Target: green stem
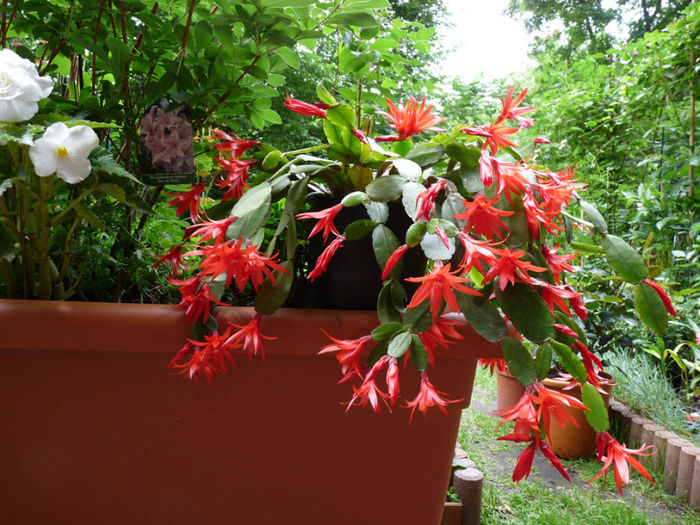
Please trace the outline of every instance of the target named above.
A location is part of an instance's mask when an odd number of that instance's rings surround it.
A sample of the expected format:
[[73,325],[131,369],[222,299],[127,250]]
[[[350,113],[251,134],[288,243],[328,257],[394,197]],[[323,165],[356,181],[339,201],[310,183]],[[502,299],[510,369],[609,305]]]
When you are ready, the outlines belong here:
[[595,227],[593,224],[578,217],[576,217],[563,210],[561,210],[562,215],[563,215],[574,221],[584,225],[590,228],[594,228]]
[[291,155],[297,155],[328,148],[330,146],[327,144],[321,144],[319,145],[313,146],[301,149],[291,151],[283,153],[284,157]]
[[5,286],[5,294],[6,298],[13,299],[15,295],[14,281],[12,273],[12,268],[8,261],[4,260],[0,260],[0,273],[2,276]]
[[39,299],[47,300],[51,298],[51,293],[52,285],[49,265],[48,252],[50,241],[51,222],[49,218],[48,205],[49,196],[47,187],[51,182],[43,178],[38,176],[37,185],[39,196],[36,213],[37,213],[38,239],[38,262],[39,284]]
[[61,284],[66,275],[68,270],[71,257],[70,246],[70,241],[75,230],[80,221],[80,217],[77,213],[66,236],[64,247],[64,251],[62,265],[60,270],[57,276],[54,281],[55,284]]
[[76,198],[71,201],[63,210],[52,219],[51,224],[52,226],[58,224],[66,214],[70,211],[79,203],[97,189],[96,186],[87,190],[82,194]]

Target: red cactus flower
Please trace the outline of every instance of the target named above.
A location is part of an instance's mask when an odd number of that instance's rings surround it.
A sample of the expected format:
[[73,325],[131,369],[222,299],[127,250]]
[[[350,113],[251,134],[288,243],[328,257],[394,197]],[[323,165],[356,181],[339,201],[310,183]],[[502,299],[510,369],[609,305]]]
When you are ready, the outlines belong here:
[[319,257],[314,268],[307,278],[313,281],[314,280],[327,270],[328,265],[335,254],[342,246],[344,241],[346,240],[345,236],[341,235],[335,238],[326,248]]
[[531,118],[521,116],[524,114],[530,112],[537,108],[529,107],[517,108],[523,100],[527,93],[528,89],[527,87],[513,100],[513,94],[515,86],[509,88],[505,99],[501,98],[503,108],[496,122],[499,123],[509,119],[514,119],[518,121],[521,128],[526,127],[531,127],[533,122]]
[[152,266],[155,268],[164,263],[172,265],[172,273],[174,277],[178,277],[178,270],[181,269],[187,270],[188,268],[182,261],[182,245],[177,245],[169,250],[166,254],[161,255],[157,255],[158,259]]
[[407,307],[409,309],[417,306],[426,299],[430,299],[430,309],[432,313],[432,318],[434,322],[440,313],[444,301],[452,311],[459,311],[459,307],[455,296],[453,290],[457,290],[470,295],[482,296],[481,293],[462,284],[470,281],[458,276],[459,270],[450,273],[450,263],[445,266],[438,260],[428,275],[421,277],[409,278],[405,279],[410,282],[420,282],[421,284],[414,294],[411,301]]
[[644,453],[646,450],[653,449],[653,445],[643,446],[638,449],[631,449],[626,447],[618,442],[607,432],[601,432],[596,435],[597,455],[598,461],[604,463],[602,470],[587,483],[590,483],[604,475],[607,481],[607,473],[610,466],[614,465],[614,472],[615,482],[619,492],[622,496],[622,483],[629,485],[629,469],[628,464],[634,468],[649,481],[653,484],[655,483],[647,471],[632,455],[649,456],[654,452]]
[[245,325],[237,325],[233,323],[228,323],[231,327],[239,328],[225,341],[230,344],[237,344],[247,351],[249,359],[260,351],[264,362],[265,358],[263,343],[263,339],[268,340],[276,340],[277,337],[264,336],[261,332],[260,327],[260,321],[263,314],[257,313],[253,319]]
[[504,125],[495,122],[488,126],[465,127],[461,129],[461,132],[471,135],[485,138],[484,148],[489,148],[492,155],[496,155],[499,148],[514,147],[518,146],[506,137],[517,132],[519,128],[509,128]]
[[314,104],[310,104],[297,99],[293,99],[287,94],[284,105],[291,110],[299,114],[307,116],[311,116],[325,119],[327,116],[325,109],[327,109]]
[[397,108],[391,100],[386,99],[389,107],[389,113],[379,111],[377,113],[390,119],[393,123],[388,125],[397,131],[397,136],[388,136],[376,137],[375,140],[379,142],[399,141],[404,140],[425,130],[435,130],[434,126],[447,119],[431,113],[433,106],[425,106],[426,99],[424,97],[419,107],[416,98],[410,97],[408,101],[404,104],[402,109]]
[[410,420],[411,422],[416,408],[425,415],[430,407],[438,407],[447,416],[446,408],[448,404],[461,401],[461,399],[451,400],[444,398],[446,394],[437,390],[429,380],[426,371],[421,371],[421,383],[419,392],[413,401],[407,403],[405,408],[412,408],[411,413]]
[[347,375],[348,371],[352,369],[358,374],[362,372],[359,363],[359,359],[361,354],[368,343],[372,341],[372,337],[368,335],[356,339],[348,340],[339,340],[332,337],[326,332],[322,330],[326,336],[330,338],[335,343],[324,346],[318,354],[324,354],[333,352],[337,352],[336,357],[341,367],[342,374]]
[[192,186],[191,185],[190,189],[184,192],[174,194],[166,193],[167,196],[176,197],[167,204],[171,206],[177,206],[176,210],[176,214],[179,218],[186,210],[189,210],[190,220],[193,224],[199,220],[199,206],[201,197],[205,190],[206,185],[204,181]]
[[214,144],[214,146],[217,150],[229,152],[233,158],[240,158],[243,153],[252,147],[259,145],[259,142],[255,140],[248,140],[240,139],[236,134],[228,134],[218,129],[214,130],[214,134],[221,142]]
[[445,188],[446,182],[445,180],[440,180],[439,182],[435,182],[428,188],[419,194],[416,198],[416,205],[417,209],[416,220],[423,219],[429,222],[431,213],[434,213],[435,209],[435,200],[441,191]]
[[516,279],[523,282],[532,283],[534,279],[526,272],[545,272],[547,268],[538,267],[527,261],[520,259],[526,252],[522,250],[511,251],[507,246],[504,250],[493,249],[499,257],[497,261],[487,273],[484,277],[483,283],[487,283],[497,277],[499,278],[499,288],[503,291],[509,283],[515,284]]
[[495,236],[500,236],[502,230],[509,230],[499,217],[511,216],[514,212],[513,211],[501,210],[494,207],[495,199],[490,200],[482,194],[479,194],[474,197],[474,202],[463,201],[466,211],[453,216],[457,219],[467,219],[468,221],[465,230],[467,232],[473,228],[475,234],[484,236],[493,241]]
[[403,255],[410,247],[404,243],[396,249],[388,258],[385,266],[381,276],[382,280],[386,280],[391,273],[394,268]]
[[309,239],[317,233],[322,231],[323,241],[327,242],[328,235],[331,233],[335,234],[336,236],[340,235],[333,222],[338,213],[342,210],[343,204],[339,204],[320,211],[301,213],[296,215],[296,219],[319,219],[309,235]]

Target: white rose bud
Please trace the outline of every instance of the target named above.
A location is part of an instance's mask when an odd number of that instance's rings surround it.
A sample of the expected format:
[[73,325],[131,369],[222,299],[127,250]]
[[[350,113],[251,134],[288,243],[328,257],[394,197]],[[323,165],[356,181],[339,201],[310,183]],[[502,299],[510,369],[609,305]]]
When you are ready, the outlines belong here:
[[28,60],[22,58],[11,50],[3,49],[0,53],[0,122],[18,122],[30,119],[38,112],[38,101],[48,96],[54,87],[50,78],[40,77],[34,64]]
[[43,177],[56,173],[58,177],[71,184],[75,184],[87,178],[91,171],[91,164],[88,157],[93,148],[98,145],[99,140],[95,132],[87,126],[80,125],[69,128],[66,124],[59,122],[53,124],[47,128],[42,138],[37,139],[29,151],[29,155],[34,167],[36,175]]

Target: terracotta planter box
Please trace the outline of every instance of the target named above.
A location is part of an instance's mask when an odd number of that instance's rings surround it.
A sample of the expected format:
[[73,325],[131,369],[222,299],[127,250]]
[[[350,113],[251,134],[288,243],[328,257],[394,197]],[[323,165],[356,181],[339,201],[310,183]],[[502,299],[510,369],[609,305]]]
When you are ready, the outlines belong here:
[[[447,417],[436,410],[409,422],[409,409],[378,417],[366,408],[346,412],[343,403],[351,397],[350,385],[335,385],[340,374],[334,357],[316,355],[327,340],[320,328],[339,338],[354,338],[368,333],[376,324],[375,312],[299,310],[283,310],[262,321],[262,332],[279,338],[266,343],[267,363],[239,356],[236,368],[209,384],[194,385],[164,368],[189,333],[182,314],[174,306],[0,301],[0,363],[0,506],[5,522],[15,524],[238,524],[382,524],[395,523],[438,524],[442,513],[461,410],[469,404],[477,357],[500,357],[500,347],[488,343],[465,325],[463,341],[438,356],[430,378],[439,389],[463,401],[450,405]],[[241,325],[254,315],[247,307],[222,309],[221,318]],[[418,390],[418,374],[402,370],[402,392],[410,399]]]

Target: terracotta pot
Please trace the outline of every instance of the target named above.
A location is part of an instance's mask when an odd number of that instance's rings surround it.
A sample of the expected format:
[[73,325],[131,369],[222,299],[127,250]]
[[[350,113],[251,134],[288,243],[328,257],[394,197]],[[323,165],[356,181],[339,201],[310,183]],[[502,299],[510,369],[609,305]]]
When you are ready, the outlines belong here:
[[[591,457],[595,451],[595,432],[586,419],[582,409],[566,408],[576,421],[579,427],[567,423],[562,429],[554,419],[550,424],[550,438],[547,442],[555,453],[560,457],[570,459]],[[524,386],[519,382],[508,372],[497,372],[497,400],[498,410],[508,408],[515,405],[524,392]],[[581,391],[580,387],[564,390],[568,382],[555,379],[546,378],[542,382],[546,387],[572,396],[581,400]],[[606,393],[603,397],[607,409],[609,405],[611,389],[616,383],[612,375],[605,372],[601,374],[607,379],[601,384]]]
[[[578,428],[568,423],[562,428],[555,420],[550,423],[550,438],[547,442],[555,453],[562,458],[572,459],[587,458],[593,456],[595,449],[595,432],[588,422],[582,409],[566,408],[578,424]],[[543,383],[546,387],[572,396],[581,400],[581,390],[580,386],[569,389],[564,389],[568,383],[557,379],[544,379]],[[616,383],[613,377],[606,373],[602,373],[609,378],[600,384],[606,393],[602,395],[607,410],[609,406],[611,389]]]
[[[350,399],[351,386],[335,384],[340,375],[335,358],[316,354],[328,341],[321,328],[339,339],[355,338],[367,333],[377,324],[375,312],[300,310],[282,310],[262,321],[262,332],[279,338],[266,343],[267,360],[238,358],[237,367],[208,385],[205,380],[196,385],[164,368],[189,332],[181,312],[173,306],[12,301],[0,301],[0,430],[0,507],[5,522],[15,524],[256,524],[380,524],[397,523],[438,524],[443,509],[461,411],[469,404],[477,357],[500,357],[500,348],[483,340],[466,325],[461,331],[465,339],[439,355],[430,376],[437,388],[462,401],[448,406],[448,417],[436,409],[409,422],[409,409],[378,417],[368,409],[346,410],[342,403]],[[225,308],[219,318],[242,325],[254,315],[249,308]],[[417,392],[419,377],[408,368],[402,372],[402,394],[410,399]]]
[[497,388],[497,407],[499,411],[514,406],[522,396],[525,388],[523,384],[516,380],[508,371],[504,372],[496,370]]

